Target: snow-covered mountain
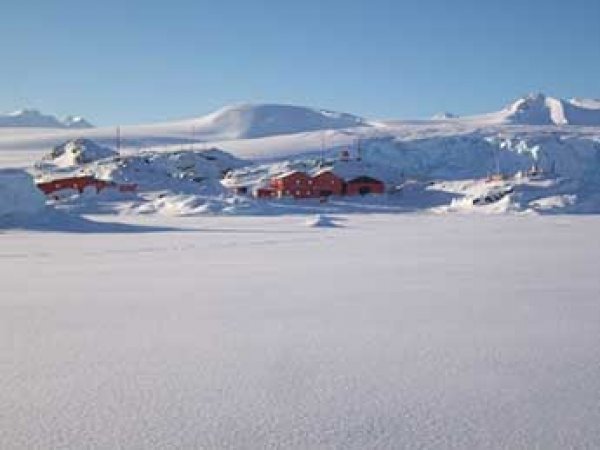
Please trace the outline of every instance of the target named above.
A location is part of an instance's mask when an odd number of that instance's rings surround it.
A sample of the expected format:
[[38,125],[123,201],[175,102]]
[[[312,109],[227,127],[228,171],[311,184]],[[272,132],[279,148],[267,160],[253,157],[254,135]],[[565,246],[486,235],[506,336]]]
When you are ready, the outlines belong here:
[[101,146],[94,142],[88,139],[76,139],[64,143],[53,148],[51,152],[45,156],[44,161],[48,163],[52,163],[58,167],[70,167],[93,162],[98,160],[112,157],[119,154],[110,148]]
[[67,116],[62,122],[66,128],[85,129],[89,128],[93,128],[93,125],[86,120],[80,116]]
[[52,115],[46,115],[35,109],[24,109],[5,114],[0,114],[0,127],[21,127],[44,128],[57,128],[61,129],[68,128],[75,128],[79,129],[90,128],[93,126],[83,118],[75,116],[69,116],[61,120]]
[[511,125],[565,125],[600,126],[600,100],[578,99],[565,100],[544,95],[538,93],[525,96],[518,99],[501,110],[497,112],[474,116],[466,117],[465,120],[489,125],[493,124],[500,125],[504,124]]
[[431,120],[446,120],[455,119],[459,118],[459,116],[455,114],[448,112],[441,112],[434,114],[431,118]]
[[321,130],[347,128],[367,125],[366,121],[359,117],[349,114],[297,106],[273,104],[241,104],[223,108],[198,120],[197,127],[200,132],[210,130],[219,134],[235,138],[254,138],[277,135]]
[[600,109],[600,99],[593,99],[577,98],[573,98],[568,101],[573,105],[588,109]]

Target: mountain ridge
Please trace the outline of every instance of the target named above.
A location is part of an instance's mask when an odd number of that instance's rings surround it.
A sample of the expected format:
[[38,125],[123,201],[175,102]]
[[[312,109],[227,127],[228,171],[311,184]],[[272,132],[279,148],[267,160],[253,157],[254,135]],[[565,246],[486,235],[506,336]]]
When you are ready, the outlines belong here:
[[82,117],[69,115],[62,120],[53,115],[44,114],[36,109],[25,108],[4,114],[0,114],[0,128],[7,128],[11,127],[20,128],[46,128],[69,129],[78,129],[93,128],[93,125]]
[[600,101],[592,99],[573,99],[567,100],[546,95],[542,93],[531,93],[517,99],[500,110],[496,112],[465,117],[464,121],[475,122],[479,121],[488,125],[492,124],[503,125],[553,125],[600,126]]

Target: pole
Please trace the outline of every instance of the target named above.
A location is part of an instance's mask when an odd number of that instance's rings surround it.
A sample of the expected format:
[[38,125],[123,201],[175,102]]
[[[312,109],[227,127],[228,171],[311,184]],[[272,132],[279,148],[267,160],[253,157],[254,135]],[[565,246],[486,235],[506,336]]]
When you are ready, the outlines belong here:
[[497,176],[500,176],[500,149],[498,149],[496,155],[496,172]]

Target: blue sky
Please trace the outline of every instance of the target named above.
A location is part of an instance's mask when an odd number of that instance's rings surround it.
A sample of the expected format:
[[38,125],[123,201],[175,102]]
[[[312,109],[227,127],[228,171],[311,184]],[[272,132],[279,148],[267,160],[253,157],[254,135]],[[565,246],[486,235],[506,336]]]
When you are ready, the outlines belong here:
[[561,97],[600,97],[600,0],[509,0],[499,1],[477,0],[381,0],[359,1],[342,0],[166,1],[98,1],[23,0],[3,4],[0,19],[0,112],[25,107],[35,107],[57,115],[81,114],[98,124],[137,123],[201,115],[226,104],[241,102],[273,102],[325,107],[375,118],[423,118],[441,110],[464,114],[496,110],[515,97],[534,90]]

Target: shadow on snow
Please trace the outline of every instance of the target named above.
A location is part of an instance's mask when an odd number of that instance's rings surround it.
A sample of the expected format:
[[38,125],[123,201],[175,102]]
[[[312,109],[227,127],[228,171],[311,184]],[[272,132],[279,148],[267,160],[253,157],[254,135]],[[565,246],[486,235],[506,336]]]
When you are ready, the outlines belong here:
[[99,222],[90,220],[80,216],[71,215],[67,213],[46,208],[43,212],[32,216],[13,216],[0,219],[0,231],[5,230],[26,230],[44,232],[87,233],[93,234],[146,233],[176,231],[187,231],[187,230],[179,228],[137,225],[109,222]]

